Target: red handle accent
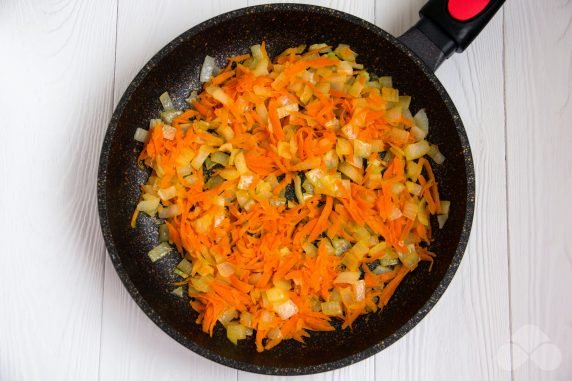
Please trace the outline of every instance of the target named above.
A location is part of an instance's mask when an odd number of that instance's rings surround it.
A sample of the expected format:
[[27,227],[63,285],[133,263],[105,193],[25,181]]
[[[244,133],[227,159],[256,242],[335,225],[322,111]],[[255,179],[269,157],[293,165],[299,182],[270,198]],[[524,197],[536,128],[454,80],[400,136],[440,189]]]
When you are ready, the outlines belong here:
[[467,21],[477,16],[484,10],[491,0],[448,0],[448,11],[451,16],[455,19],[459,21]]

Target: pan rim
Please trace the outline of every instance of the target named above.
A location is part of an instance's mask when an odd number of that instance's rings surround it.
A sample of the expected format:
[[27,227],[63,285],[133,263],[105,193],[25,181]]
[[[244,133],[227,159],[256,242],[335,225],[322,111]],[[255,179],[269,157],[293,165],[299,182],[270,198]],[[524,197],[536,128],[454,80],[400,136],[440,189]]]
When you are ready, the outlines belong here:
[[[348,366],[371,356],[390,346],[408,333],[424,318],[440,299],[451,282],[459,266],[466,249],[473,221],[475,201],[475,176],[472,156],[467,135],[457,109],[444,87],[431,70],[414,53],[395,37],[372,23],[344,12],[325,7],[303,4],[280,3],[254,6],[237,9],[211,18],[187,30],[167,44],[146,63],[131,82],[118,102],[107,128],[101,151],[98,170],[97,193],[98,209],[101,228],[108,253],[117,273],[123,284],[135,302],[154,323],[177,342],[196,353],[208,359],[232,368],[255,373],[271,375],[300,375],[320,373]],[[201,346],[183,336],[159,315],[143,297],[138,290],[123,265],[114,241],[108,217],[106,183],[111,141],[118,127],[120,119],[133,94],[149,73],[163,58],[174,50],[183,42],[206,29],[214,27],[231,19],[250,14],[289,10],[308,12],[312,14],[333,16],[375,33],[408,56],[422,71],[441,96],[442,101],[454,120],[457,133],[463,147],[463,156],[467,177],[467,188],[465,218],[458,244],[449,266],[442,279],[428,300],[409,320],[387,338],[368,348],[337,360],[316,365],[277,368],[265,365],[258,365],[225,357]]]

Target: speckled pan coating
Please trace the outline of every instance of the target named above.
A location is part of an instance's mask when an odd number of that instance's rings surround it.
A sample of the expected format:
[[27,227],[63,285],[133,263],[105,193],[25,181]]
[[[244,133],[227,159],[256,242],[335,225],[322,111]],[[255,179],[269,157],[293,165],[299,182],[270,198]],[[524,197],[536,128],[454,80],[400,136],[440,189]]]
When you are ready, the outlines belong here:
[[[121,99],[109,125],[102,148],[98,178],[98,202],[101,226],[109,254],[119,276],[135,301],[158,326],[180,343],[198,354],[224,365],[251,372],[282,375],[296,375],[323,372],[349,365],[377,353],[405,335],[427,314],[444,292],[458,268],[468,241],[474,210],[475,179],[469,143],[459,115],[445,90],[430,70],[410,51],[395,38],[368,22],[335,10],[307,5],[276,4],[246,8],[221,15],[192,28],[171,42],[150,60],[135,78]],[[213,55],[221,66],[225,57],[248,51],[248,47],[265,39],[271,56],[288,47],[304,43],[326,42],[330,44],[349,43],[359,54],[358,60],[372,73],[393,76],[395,85],[405,94],[413,95],[412,110],[426,107],[431,123],[430,140],[438,144],[447,158],[445,164],[437,169],[436,174],[442,188],[443,198],[452,200],[452,208],[449,220],[441,232],[433,225],[435,240],[430,248],[439,254],[431,273],[424,264],[407,277],[383,312],[359,318],[352,330],[313,334],[304,345],[290,340],[269,351],[257,354],[252,341],[241,341],[237,347],[228,342],[222,329],[217,329],[212,339],[202,332],[194,322],[196,315],[188,306],[188,302],[168,294],[176,280],[171,271],[179,259],[175,252],[153,265],[145,253],[157,243],[157,223],[148,218],[139,217],[137,230],[129,227],[130,217],[139,197],[139,185],[146,180],[149,173],[137,166],[136,158],[141,146],[132,139],[136,127],[147,128],[149,118],[157,116],[161,107],[157,97],[165,90],[170,92],[180,107],[189,90],[199,88],[198,75],[205,54]]]

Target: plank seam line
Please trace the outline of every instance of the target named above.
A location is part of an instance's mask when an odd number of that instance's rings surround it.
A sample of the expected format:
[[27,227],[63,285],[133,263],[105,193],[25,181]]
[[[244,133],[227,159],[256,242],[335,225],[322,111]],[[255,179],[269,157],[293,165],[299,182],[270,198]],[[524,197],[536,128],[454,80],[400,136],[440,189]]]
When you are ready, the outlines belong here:
[[[507,56],[506,43],[506,32],[505,28],[506,22],[506,6],[502,11],[503,56],[502,57],[503,83],[504,136],[505,152],[505,174],[506,178],[505,187],[506,215],[507,257],[508,283],[508,292],[509,332],[509,339],[512,340],[513,327],[512,324],[512,314],[511,263],[510,229],[509,228],[510,215],[509,198],[509,182],[510,180],[508,174],[509,169],[508,160],[508,129],[507,106],[507,80],[506,75],[507,63],[506,54]],[[510,346],[510,355],[511,365],[514,365],[513,349],[511,344]],[[514,381],[514,372],[511,368],[511,380]]]

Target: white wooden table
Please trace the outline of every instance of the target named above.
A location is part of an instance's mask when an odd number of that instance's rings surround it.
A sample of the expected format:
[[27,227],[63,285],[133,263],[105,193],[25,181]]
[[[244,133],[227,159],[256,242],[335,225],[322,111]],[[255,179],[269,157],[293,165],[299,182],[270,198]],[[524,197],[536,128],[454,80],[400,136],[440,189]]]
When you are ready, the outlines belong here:
[[[227,368],[200,357],[172,340],[151,322],[128,296],[108,258],[100,231],[96,205],[96,176],[101,143],[115,104],[141,66],[167,42],[190,27],[220,13],[260,2],[243,0],[98,0],[20,1],[0,0],[0,204],[0,380],[261,380],[269,378]],[[467,253],[453,282],[431,313],[403,339],[377,355],[345,369],[302,378],[321,380],[529,380],[572,380],[572,0],[510,0],[465,54],[453,56],[437,72],[460,111],[472,145],[477,175],[477,203],[474,225]],[[311,2],[353,13],[397,35],[403,32],[418,19],[418,10],[425,0],[327,0]]]

